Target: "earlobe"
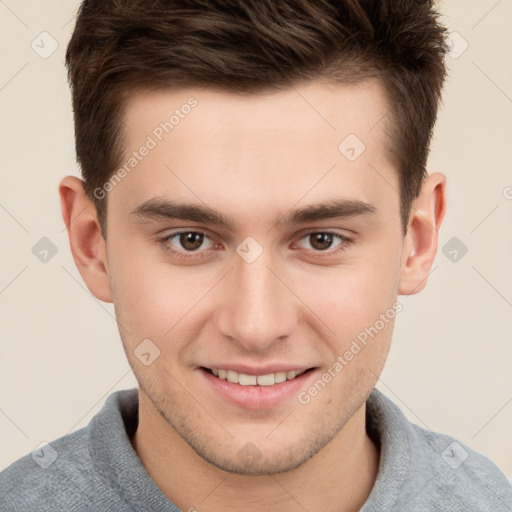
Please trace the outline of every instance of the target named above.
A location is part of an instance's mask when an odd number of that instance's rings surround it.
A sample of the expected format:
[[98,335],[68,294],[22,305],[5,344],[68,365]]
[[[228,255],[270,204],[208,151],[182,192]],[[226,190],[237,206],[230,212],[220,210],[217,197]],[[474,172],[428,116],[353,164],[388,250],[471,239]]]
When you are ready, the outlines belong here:
[[95,297],[105,302],[112,302],[112,299],[107,271],[105,242],[102,236],[96,209],[84,190],[82,181],[75,177],[67,176],[60,182],[59,191],[62,215],[68,234],[72,254],[76,265],[82,277],[88,288]]
[[438,233],[445,214],[446,206],[445,188],[446,184],[446,177],[439,172],[428,176],[424,182],[419,195],[412,204],[407,233],[405,237],[403,247],[401,276],[398,293],[405,295],[415,294],[425,287],[430,270],[437,252],[438,244]]

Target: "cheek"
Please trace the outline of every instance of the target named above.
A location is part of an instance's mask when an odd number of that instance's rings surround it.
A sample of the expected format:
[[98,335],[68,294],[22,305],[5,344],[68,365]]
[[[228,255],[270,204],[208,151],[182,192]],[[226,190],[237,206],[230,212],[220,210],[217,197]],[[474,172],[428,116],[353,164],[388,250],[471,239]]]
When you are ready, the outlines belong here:
[[337,268],[322,269],[322,272],[310,273],[307,278],[296,279],[296,283],[303,283],[297,293],[306,298],[306,303],[334,333],[334,338],[345,341],[351,340],[367,327],[371,327],[380,317],[391,309],[396,300],[400,273],[400,264],[399,257],[382,259],[376,258],[368,264],[361,263],[344,265]]
[[[215,306],[211,302],[222,286],[218,287],[219,280],[226,270],[214,265],[176,266],[166,262],[164,253],[155,248],[148,249],[147,244],[133,242],[129,250],[112,238],[112,245],[108,252],[109,274],[118,321],[126,328],[125,337],[131,346],[146,338],[153,339],[163,348],[171,341],[176,350],[180,348],[180,339],[192,338],[207,320],[208,313]],[[383,246],[362,250],[359,257],[355,257],[336,267],[288,267],[284,277],[304,304],[306,316],[311,310],[329,329],[324,332],[325,339],[334,337],[337,351],[361,333],[364,329],[372,326],[395,302],[400,270],[399,257]],[[214,288],[215,293],[208,295]]]
[[[149,256],[147,252],[130,250],[130,256],[112,253],[109,257],[109,276],[118,320],[122,323],[135,342],[140,338],[150,338],[163,339],[171,336],[174,330],[181,326],[188,313],[199,303],[211,280],[214,285],[213,278],[190,267],[184,269],[176,269],[162,261]],[[198,281],[204,284],[198,286]]]

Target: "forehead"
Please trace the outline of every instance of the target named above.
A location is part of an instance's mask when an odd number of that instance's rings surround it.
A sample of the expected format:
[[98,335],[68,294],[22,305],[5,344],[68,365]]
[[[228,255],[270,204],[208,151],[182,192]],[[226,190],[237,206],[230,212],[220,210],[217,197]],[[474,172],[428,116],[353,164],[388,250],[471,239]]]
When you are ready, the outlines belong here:
[[[376,79],[370,79],[356,84],[346,85],[320,81],[305,82],[282,90],[245,94],[207,89],[194,88],[154,91],[140,91],[129,96],[125,106],[124,123],[125,132],[129,143],[142,134],[149,134],[156,130],[155,136],[171,134],[174,139],[185,142],[189,135],[200,137],[206,141],[214,137],[218,140],[229,135],[229,145],[233,145],[236,132],[251,148],[251,140],[256,144],[267,137],[274,138],[275,132],[285,128],[281,135],[288,134],[298,141],[301,134],[310,140],[317,134],[321,137],[332,135],[335,140],[350,131],[364,141],[373,142],[373,137],[383,135],[389,109],[387,95],[381,82]],[[158,126],[170,122],[172,131],[161,134]],[[249,140],[245,135],[254,136]],[[193,98],[194,106],[190,107]]]
[[[377,174],[388,173],[388,179],[397,184],[397,176],[388,157],[389,140],[386,134],[388,103],[384,88],[378,80],[370,80],[353,85],[338,85],[322,82],[308,82],[284,90],[253,94],[239,94],[195,88],[178,90],[142,92],[132,95],[127,103],[124,116],[125,146],[124,164],[131,160],[133,164],[122,184],[113,191],[112,198],[124,192],[125,199],[132,205],[154,197],[167,197],[227,205],[227,200],[235,207],[236,199],[259,203],[262,207],[299,200],[307,194],[312,203],[321,200],[336,189],[336,194],[371,202],[370,191],[383,186],[382,178]],[[368,195],[364,190],[366,180]]]

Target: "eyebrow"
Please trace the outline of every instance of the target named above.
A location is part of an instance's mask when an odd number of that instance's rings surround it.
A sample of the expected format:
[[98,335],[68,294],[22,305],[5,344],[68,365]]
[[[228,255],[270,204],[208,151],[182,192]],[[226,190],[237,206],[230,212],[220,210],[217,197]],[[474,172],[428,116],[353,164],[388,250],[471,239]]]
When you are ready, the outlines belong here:
[[[152,198],[136,207],[130,212],[141,221],[162,219],[167,220],[176,219],[214,225],[226,228],[232,231],[236,223],[233,218],[225,215],[204,205],[189,203],[179,203],[169,200],[157,198]],[[374,213],[377,211],[376,207],[366,202],[358,200],[335,199],[322,203],[314,204],[298,209],[293,209],[277,218],[274,224],[279,226],[300,224],[322,220],[338,218],[345,218]]]

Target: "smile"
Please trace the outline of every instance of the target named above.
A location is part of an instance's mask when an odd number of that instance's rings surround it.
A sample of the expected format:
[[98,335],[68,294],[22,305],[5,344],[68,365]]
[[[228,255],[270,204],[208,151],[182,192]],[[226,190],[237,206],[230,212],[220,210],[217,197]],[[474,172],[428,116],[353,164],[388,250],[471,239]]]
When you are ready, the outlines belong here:
[[284,382],[288,380],[292,380],[303,374],[307,370],[298,371],[294,370],[286,371],[279,371],[262,375],[250,375],[230,370],[219,369],[213,368],[214,369],[204,368],[216,377],[234,384],[238,384],[244,386],[270,386]]
[[243,364],[231,365],[226,368],[219,368],[223,363],[219,363],[212,368],[202,366],[197,368],[208,393],[212,392],[211,399],[215,401],[220,398],[223,402],[226,400],[237,407],[247,410],[262,410],[280,406],[294,400],[301,389],[305,388],[318,372],[318,368],[312,367],[305,367],[276,364],[258,368],[247,366]]

